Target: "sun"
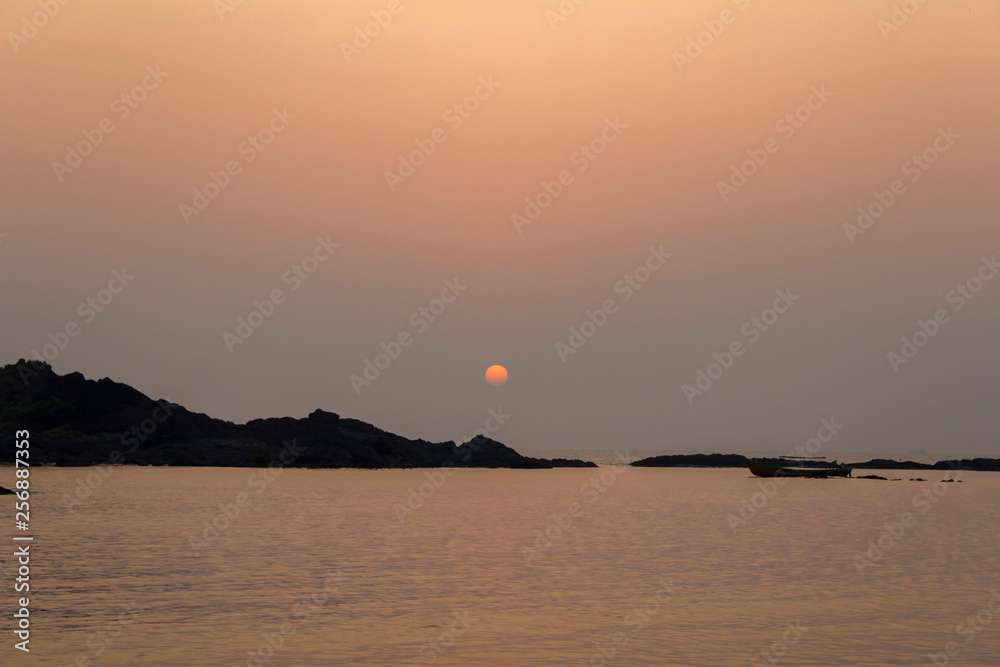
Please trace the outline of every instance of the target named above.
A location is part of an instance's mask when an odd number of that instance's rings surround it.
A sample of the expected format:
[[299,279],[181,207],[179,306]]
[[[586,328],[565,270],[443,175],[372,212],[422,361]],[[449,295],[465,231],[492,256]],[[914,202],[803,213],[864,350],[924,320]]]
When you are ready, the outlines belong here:
[[485,371],[485,377],[488,383],[494,386],[499,386],[504,384],[508,378],[508,372],[502,365],[492,365]]

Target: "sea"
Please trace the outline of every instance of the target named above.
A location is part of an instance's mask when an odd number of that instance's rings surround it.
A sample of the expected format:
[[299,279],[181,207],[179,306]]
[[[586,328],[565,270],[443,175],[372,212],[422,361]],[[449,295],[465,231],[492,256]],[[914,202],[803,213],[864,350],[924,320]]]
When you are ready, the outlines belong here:
[[[743,469],[635,468],[621,465],[610,452],[591,469],[334,470],[134,467],[32,468],[29,529],[14,531],[14,498],[0,497],[11,530],[0,563],[4,625],[0,665],[428,666],[890,665],[999,665],[1000,649],[1000,472],[858,471],[891,479],[757,479]],[[28,599],[29,654],[15,648],[22,596]],[[14,592],[23,571],[14,550],[29,543],[28,592]]]

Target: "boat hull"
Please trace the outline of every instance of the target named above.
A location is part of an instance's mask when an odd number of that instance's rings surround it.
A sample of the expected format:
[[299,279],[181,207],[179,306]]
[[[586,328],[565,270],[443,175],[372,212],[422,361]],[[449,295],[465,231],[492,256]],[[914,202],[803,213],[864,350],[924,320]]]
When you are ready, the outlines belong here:
[[755,475],[761,477],[797,477],[816,478],[839,477],[847,477],[851,475],[852,468],[827,468],[807,469],[780,467],[770,466],[762,464],[754,460],[748,462],[749,470]]

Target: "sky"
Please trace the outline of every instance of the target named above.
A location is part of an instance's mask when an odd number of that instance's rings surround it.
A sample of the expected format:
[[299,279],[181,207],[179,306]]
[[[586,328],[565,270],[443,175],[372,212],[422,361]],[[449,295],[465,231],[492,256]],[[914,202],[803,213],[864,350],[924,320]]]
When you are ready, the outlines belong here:
[[[776,1],[640,2],[489,0],[475,2],[210,0],[78,3],[16,1],[0,6],[0,276],[0,362],[40,355],[59,372],[108,377],[211,416],[236,421],[330,410],[412,438],[462,441],[481,427],[519,451],[581,450],[783,452],[817,437],[826,456],[845,452],[998,455],[1000,240],[1000,2]],[[508,382],[493,387],[483,374],[494,363],[509,370]]]

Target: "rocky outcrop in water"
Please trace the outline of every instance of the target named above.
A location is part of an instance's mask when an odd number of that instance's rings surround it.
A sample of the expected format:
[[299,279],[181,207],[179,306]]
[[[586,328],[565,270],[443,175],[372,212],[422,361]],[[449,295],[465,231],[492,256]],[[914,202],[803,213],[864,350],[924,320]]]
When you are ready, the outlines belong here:
[[168,401],[155,401],[130,386],[107,379],[89,380],[79,373],[57,375],[47,363],[21,361],[0,369],[0,460],[14,461],[14,431],[22,429],[30,430],[31,465],[86,466],[100,464],[243,467],[261,467],[269,464],[310,468],[425,468],[441,466],[511,468],[594,467],[593,463],[576,460],[525,457],[500,442],[481,436],[461,445],[415,440],[384,431],[370,424],[318,409],[305,418],[268,418],[237,424],[194,412]]
[[[1000,459],[976,458],[972,459],[955,459],[945,460],[932,464],[926,464],[909,461],[897,461],[886,459],[872,459],[865,462],[844,464],[855,469],[904,470],[945,470],[1000,471]],[[634,462],[630,465],[644,467],[747,467],[748,457],[735,454],[694,454],[692,455],[664,455],[651,457]],[[802,461],[778,458],[757,458],[762,463],[774,466],[804,468],[814,467],[819,468],[828,467],[831,462],[821,461]]]
[[684,455],[677,454],[651,457],[633,462],[631,466],[644,467],[746,467],[749,460],[745,456],[733,454],[696,454]]

